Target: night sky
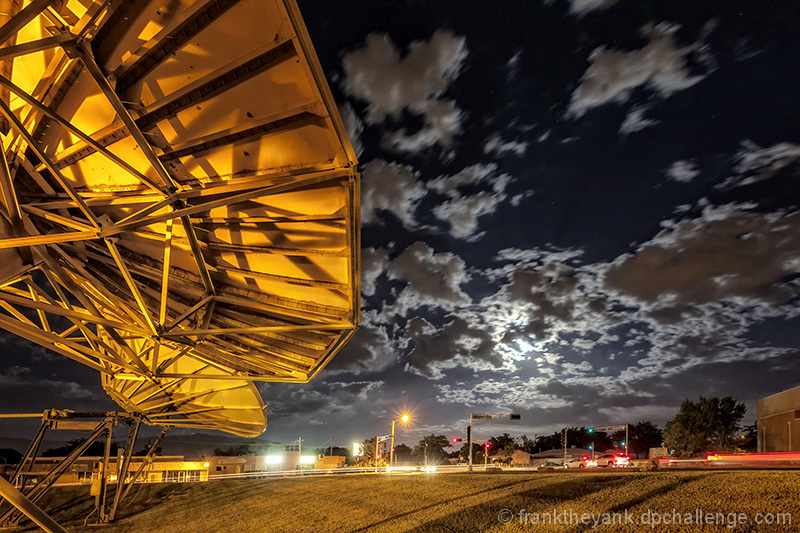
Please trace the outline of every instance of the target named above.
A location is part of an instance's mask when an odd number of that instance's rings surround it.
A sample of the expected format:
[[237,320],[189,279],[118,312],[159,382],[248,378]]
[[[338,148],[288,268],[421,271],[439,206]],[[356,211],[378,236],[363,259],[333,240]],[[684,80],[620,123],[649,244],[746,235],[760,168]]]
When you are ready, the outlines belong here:
[[[391,418],[409,410],[414,422],[399,432],[399,441],[414,445],[423,433],[462,436],[470,412],[521,412],[523,421],[480,425],[476,437],[507,432],[531,437],[569,426],[633,423],[647,418],[662,427],[685,398],[728,394],[747,404],[746,424],[754,422],[756,399],[800,384],[800,28],[800,4],[783,0],[709,2],[605,0],[331,2],[326,0],[297,0],[359,157],[362,174],[362,328],[319,377],[308,385],[260,384],[271,422],[261,438],[285,443],[301,435],[311,447],[329,440],[344,445],[388,431]],[[35,412],[46,408],[115,409],[94,372],[5,333],[0,369],[0,395],[3,412]],[[36,425],[3,422],[1,433],[30,437]]]

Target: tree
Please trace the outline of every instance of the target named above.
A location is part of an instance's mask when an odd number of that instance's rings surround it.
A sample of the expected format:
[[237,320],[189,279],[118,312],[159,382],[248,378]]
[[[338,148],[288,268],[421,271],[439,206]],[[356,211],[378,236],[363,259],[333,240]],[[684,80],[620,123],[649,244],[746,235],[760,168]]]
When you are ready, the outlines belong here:
[[752,425],[744,426],[742,433],[737,441],[737,447],[746,452],[757,452],[757,438],[758,434],[757,421],[754,421]]
[[333,448],[324,446],[315,449],[315,454],[325,456],[329,455],[338,456],[351,457],[352,449],[348,447],[333,446]]
[[[458,458],[460,462],[469,462],[469,445],[466,441],[462,446],[458,452]],[[478,462],[478,456],[482,462],[483,458],[482,453],[483,448],[480,444],[474,443],[472,444],[473,458],[473,462]]]
[[412,457],[427,463],[443,463],[448,454],[443,449],[451,446],[449,439],[443,435],[432,435],[423,437],[423,439],[413,449],[411,453]]
[[519,448],[522,450],[530,454],[538,453],[540,451],[536,445],[536,439],[529,439],[525,433],[520,437]]
[[[649,458],[649,448],[662,446],[663,439],[662,432],[658,427],[648,420],[644,420],[634,424],[630,424],[628,430],[628,452],[635,455],[639,458]],[[625,440],[625,430],[613,433],[613,440],[622,447],[621,443]]]
[[17,465],[21,460],[24,455],[15,449],[9,448],[0,448],[0,464],[7,465]]
[[263,442],[259,443],[250,443],[234,445],[223,449],[218,448],[214,450],[214,456],[233,456],[256,455],[264,455],[272,453],[277,450],[283,451],[285,445],[267,442]]
[[489,454],[499,454],[505,457],[510,457],[518,447],[515,440],[507,433],[505,433],[498,437],[492,437],[488,439],[489,449]]
[[410,447],[406,445],[401,443],[396,445],[394,449],[394,455],[396,463],[405,463],[409,461],[411,457],[412,451]]
[[735,448],[735,436],[740,428],[740,423],[746,411],[746,406],[729,396],[721,399],[716,397],[705,398],[701,396],[698,402],[693,402],[687,399],[682,403],[679,413],[667,423],[664,432],[664,440],[668,448],[675,451],[676,455],[680,457],[688,457],[697,456],[710,451],[729,451]]
[[[602,451],[613,448],[615,446],[610,436],[603,432],[589,431],[590,428],[584,427],[569,427],[567,430],[567,446],[587,449],[592,444],[596,451]],[[545,451],[555,449],[563,449],[563,429],[547,436],[543,436],[537,437],[535,442],[536,446],[539,451]]]
[[[66,445],[59,447],[47,449],[40,455],[43,457],[64,457],[80,446],[84,441],[84,439],[78,438],[69,441]],[[105,452],[105,443],[101,440],[96,440],[84,451],[83,456],[103,456]],[[118,443],[112,442],[110,448],[110,456],[115,457],[119,448]]]

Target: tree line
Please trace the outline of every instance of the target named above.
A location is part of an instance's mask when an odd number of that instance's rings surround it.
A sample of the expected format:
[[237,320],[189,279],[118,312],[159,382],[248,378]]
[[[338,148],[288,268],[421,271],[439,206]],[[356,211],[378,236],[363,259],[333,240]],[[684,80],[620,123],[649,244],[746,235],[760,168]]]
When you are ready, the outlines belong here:
[[[756,424],[745,426],[740,425],[746,413],[746,406],[730,396],[722,398],[701,396],[698,401],[685,400],[674,418],[668,421],[663,430],[649,420],[643,420],[629,425],[627,435],[628,453],[639,458],[648,458],[650,448],[666,447],[671,455],[682,458],[702,456],[709,453],[730,452],[756,452],[757,436]],[[509,458],[517,449],[532,454],[564,447],[564,430],[547,435],[538,435],[531,438],[524,434],[516,438],[507,433],[487,439],[488,448],[482,444],[473,443],[473,461],[478,464],[484,462],[484,454],[494,457]],[[440,463],[455,458],[465,462],[468,457],[469,447],[464,435],[458,436],[464,440],[456,446],[444,435],[425,435],[413,449],[403,444],[394,447],[398,462],[408,461]],[[625,430],[612,432],[590,431],[591,427],[581,426],[566,427],[567,446],[594,450],[598,452],[624,448],[626,441]],[[374,464],[375,450],[375,438],[364,440],[365,453],[361,463]],[[382,452],[384,461],[388,459],[388,449]]]
[[[698,401],[685,400],[674,418],[667,422],[663,430],[647,419],[630,425],[627,438],[628,452],[640,458],[646,458],[650,448],[665,446],[676,458],[696,457],[715,452],[755,452],[757,444],[757,427],[755,423],[748,426],[740,425],[746,413],[746,406],[730,396],[722,398],[701,396]],[[547,435],[513,437],[507,433],[489,438],[487,445],[473,443],[473,460],[477,463],[484,462],[484,454],[491,456],[510,457],[517,449],[533,454],[563,447],[563,430]],[[457,447],[444,435],[431,434],[422,438],[413,448],[400,443],[394,448],[397,462],[423,462],[439,464],[449,459],[467,460],[469,447],[465,440]],[[624,447],[625,431],[607,433],[596,431],[590,432],[587,426],[566,428],[567,445],[588,449],[590,445],[598,452]],[[244,444],[214,450],[214,455],[227,456],[268,453],[284,449],[280,444],[267,442]],[[46,450],[41,455],[45,457],[65,456],[79,445],[83,439],[76,439],[63,446]],[[375,438],[364,440],[364,454],[358,461],[364,464],[375,464]],[[21,458],[19,451],[0,448],[0,463],[12,464]],[[84,455],[102,455],[102,442],[95,442]],[[351,448],[335,447],[332,455],[351,456]],[[381,457],[385,462],[388,458],[388,443],[382,442]],[[324,455],[330,453],[330,448],[314,449],[317,454]],[[112,443],[112,455],[116,454],[117,443]],[[145,455],[146,446],[134,454]]]

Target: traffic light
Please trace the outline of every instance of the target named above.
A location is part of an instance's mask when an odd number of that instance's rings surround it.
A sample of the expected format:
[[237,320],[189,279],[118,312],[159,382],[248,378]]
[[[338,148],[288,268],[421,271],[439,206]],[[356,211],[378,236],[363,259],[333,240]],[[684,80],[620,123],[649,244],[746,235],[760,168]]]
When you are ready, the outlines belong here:
[[626,445],[626,441],[622,441],[621,444],[621,446],[625,446]]
[[453,437],[452,442],[455,443],[463,442],[464,439],[460,438],[454,438]]
[[467,440],[468,442],[471,441],[471,426],[467,426],[467,432],[466,430]]
[[587,432],[590,434],[594,433],[595,429],[594,427],[589,427],[591,428],[588,428]]
[[521,415],[519,414],[511,414],[509,417],[510,420],[519,420],[521,419]]
[[593,450],[593,444],[590,444],[588,447],[589,450]]
[[487,444],[486,442],[485,447],[487,450],[490,448],[490,444],[488,443]]

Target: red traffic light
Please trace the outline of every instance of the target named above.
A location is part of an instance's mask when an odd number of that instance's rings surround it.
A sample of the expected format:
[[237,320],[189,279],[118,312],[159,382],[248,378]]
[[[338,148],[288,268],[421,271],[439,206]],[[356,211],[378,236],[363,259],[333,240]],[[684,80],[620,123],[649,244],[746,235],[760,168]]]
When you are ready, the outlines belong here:
[[490,448],[490,444],[488,443],[486,443],[485,446],[486,449],[489,449]]
[[464,439],[460,438],[453,438],[452,441],[454,443],[463,442]]

